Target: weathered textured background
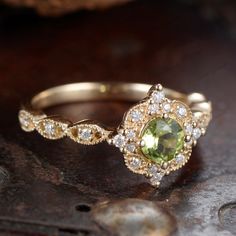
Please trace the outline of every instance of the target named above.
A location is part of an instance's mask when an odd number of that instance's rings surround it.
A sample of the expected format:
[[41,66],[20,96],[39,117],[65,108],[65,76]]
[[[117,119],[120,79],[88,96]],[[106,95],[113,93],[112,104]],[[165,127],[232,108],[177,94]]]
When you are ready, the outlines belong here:
[[[235,157],[236,137],[236,108],[235,104],[236,96],[236,43],[232,34],[224,25],[206,21],[198,11],[188,6],[154,1],[135,1],[128,4],[104,11],[84,12],[53,19],[40,18],[30,11],[15,10],[5,7],[0,8],[0,132],[0,235],[141,235],[191,235],[195,236],[236,235],[236,161]],[[213,103],[214,117],[207,134],[199,143],[186,167],[164,179],[159,190],[153,189],[144,178],[128,171],[118,150],[105,144],[87,147],[81,146],[69,140],[49,141],[33,133],[28,134],[21,131],[17,122],[17,112],[21,101],[42,89],[55,85],[69,82],[111,80],[155,83],[160,82],[166,86],[185,92],[199,91],[207,95]],[[100,119],[109,124],[117,124],[129,104],[110,103],[72,105],[54,109],[76,117],[87,117]]]
[[132,0],[42,0],[0,0],[0,2],[2,2],[11,5],[9,6],[20,7],[25,7],[35,9],[38,13],[42,15],[57,16],[76,11],[76,10],[85,9],[91,10],[96,9],[104,9],[110,7],[114,5],[119,5]]

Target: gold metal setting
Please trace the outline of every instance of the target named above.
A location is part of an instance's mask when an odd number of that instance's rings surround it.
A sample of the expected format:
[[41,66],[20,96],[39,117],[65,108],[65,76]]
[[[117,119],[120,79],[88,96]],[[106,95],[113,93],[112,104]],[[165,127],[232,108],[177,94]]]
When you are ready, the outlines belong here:
[[108,139],[109,134],[111,134],[111,131],[109,131],[104,128],[103,128],[97,124],[92,122],[93,121],[86,121],[79,123],[69,127],[67,131],[67,135],[73,140],[81,144],[88,145],[93,145],[99,143]]
[[[206,129],[212,117],[211,103],[207,101],[203,95],[198,93],[194,93],[187,95],[168,89],[164,88],[159,84],[155,85],[126,83],[80,83],[64,85],[52,88],[44,91],[35,96],[31,101],[31,105],[27,107],[23,107],[19,112],[19,121],[22,129],[27,132],[36,131],[44,137],[50,139],[59,139],[66,136],[78,143],[88,145],[93,145],[105,141],[119,148],[123,154],[126,166],[133,172],[144,175],[148,178],[153,186],[158,187],[163,176],[184,166],[190,158],[193,146],[197,145],[197,140],[206,133]],[[124,116],[123,120],[117,129],[112,130],[94,121],[88,120],[84,120],[73,124],[73,123],[60,117],[49,117],[40,110],[50,106],[77,101],[114,100],[134,101],[141,100],[128,110]],[[149,122],[155,118],[172,119],[176,121],[182,128],[184,132],[184,144],[182,149],[175,156],[172,160],[156,164],[142,153],[141,149],[144,144],[142,137],[143,130]]]

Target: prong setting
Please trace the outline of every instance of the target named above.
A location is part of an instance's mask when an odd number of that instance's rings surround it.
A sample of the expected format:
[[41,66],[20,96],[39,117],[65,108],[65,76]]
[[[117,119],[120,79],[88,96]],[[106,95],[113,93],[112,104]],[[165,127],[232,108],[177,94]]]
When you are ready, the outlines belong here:
[[[124,141],[126,143],[121,151],[123,151],[126,165],[132,171],[136,173],[145,175],[148,178],[150,178],[150,182],[154,187],[158,187],[163,176],[168,174],[180,168],[187,163],[190,157],[193,145],[196,145],[199,134],[203,135],[206,131],[202,128],[200,129],[190,110],[187,105],[181,102],[173,100],[173,101],[165,97],[164,90],[162,86],[159,84],[152,87],[146,99],[134,106],[127,112],[121,125],[125,131],[117,129],[117,132],[125,136]],[[181,150],[175,154],[175,158],[168,161],[165,161],[160,164],[156,163],[149,159],[143,154],[142,149],[146,144],[142,137],[143,132],[149,121],[150,121],[159,117],[166,120],[172,119],[179,123],[182,128],[184,133],[183,146]],[[127,137],[128,130],[135,130],[135,135],[131,139]],[[133,147],[129,151],[127,148],[130,143],[135,143],[135,150]],[[135,164],[139,163],[140,165],[138,169],[133,167]],[[132,159],[134,155],[135,153],[135,159]],[[136,161],[130,161],[131,159]]]

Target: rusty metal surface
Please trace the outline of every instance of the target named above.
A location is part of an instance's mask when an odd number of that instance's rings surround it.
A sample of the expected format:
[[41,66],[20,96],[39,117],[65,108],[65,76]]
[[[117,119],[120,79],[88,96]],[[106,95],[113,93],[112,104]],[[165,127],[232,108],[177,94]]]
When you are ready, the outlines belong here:
[[172,234],[176,229],[176,223],[174,217],[169,214],[159,205],[154,202],[146,200],[138,199],[132,198],[134,199],[127,199],[118,201],[110,202],[102,202],[96,205],[92,211],[92,215],[97,223],[111,229],[111,231],[118,235],[128,236],[131,235],[141,236],[146,235],[162,235],[164,236]]
[[[217,26],[202,20],[194,10],[178,5],[169,5],[152,1],[138,1],[118,8],[102,12],[82,13],[54,20],[41,19],[28,12],[5,12],[0,17],[0,110],[0,235],[126,235],[114,228],[110,218],[102,217],[98,220],[95,213],[101,203],[106,202],[109,210],[116,209],[121,205],[139,198],[140,204],[155,204],[160,215],[156,222],[162,222],[168,234],[183,235],[235,235],[236,175],[235,170],[236,124],[235,120],[236,110],[235,101],[236,75],[236,44]],[[160,82],[164,85],[185,92],[199,91],[206,94],[213,103],[214,118],[207,135],[199,143],[186,167],[166,177],[158,190],[153,189],[144,178],[128,171],[118,150],[104,143],[93,147],[81,146],[68,140],[50,141],[34,134],[21,132],[17,120],[17,113],[20,101],[42,89],[62,83],[89,80],[112,80],[155,83]],[[64,112],[75,117],[84,117],[100,119],[109,124],[117,124],[130,104],[110,103],[86,103],[54,108],[59,112]],[[123,226],[133,228],[129,219],[123,218]]]

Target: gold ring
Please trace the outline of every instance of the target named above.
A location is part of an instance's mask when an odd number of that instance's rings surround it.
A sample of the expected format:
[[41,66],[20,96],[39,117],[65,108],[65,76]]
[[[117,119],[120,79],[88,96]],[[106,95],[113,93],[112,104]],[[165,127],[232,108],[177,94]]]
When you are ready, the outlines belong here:
[[[50,139],[59,139],[66,136],[78,143],[88,145],[93,145],[105,141],[112,145],[118,147],[123,154],[126,166],[135,173],[145,175],[150,181],[152,185],[158,187],[163,176],[184,166],[189,159],[193,148],[196,144],[198,139],[205,134],[208,125],[212,117],[212,111],[211,104],[201,93],[193,93],[186,95],[170,89],[164,88],[159,84],[152,86],[148,84],[130,83],[83,82],[54,87],[39,93],[31,99],[29,105],[25,105],[19,112],[19,119],[21,127],[24,131],[30,132],[35,130],[44,137]],[[74,123],[59,116],[47,116],[42,110],[51,106],[74,102],[89,101],[97,101],[99,100],[114,100],[139,102],[130,108],[125,114],[123,119],[118,128],[111,129],[93,120],[84,120]]]

